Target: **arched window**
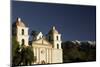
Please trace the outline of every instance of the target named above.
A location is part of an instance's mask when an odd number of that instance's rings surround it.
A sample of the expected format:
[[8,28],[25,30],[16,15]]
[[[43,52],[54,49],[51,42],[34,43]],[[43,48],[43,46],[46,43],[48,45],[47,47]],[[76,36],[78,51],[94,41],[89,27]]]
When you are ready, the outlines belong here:
[[25,43],[25,40],[23,38],[22,41],[22,47]]
[[57,44],[57,49],[59,49],[59,44]]
[[24,35],[24,29],[22,29],[22,35]]
[[56,37],[58,41],[58,36],[56,36]]

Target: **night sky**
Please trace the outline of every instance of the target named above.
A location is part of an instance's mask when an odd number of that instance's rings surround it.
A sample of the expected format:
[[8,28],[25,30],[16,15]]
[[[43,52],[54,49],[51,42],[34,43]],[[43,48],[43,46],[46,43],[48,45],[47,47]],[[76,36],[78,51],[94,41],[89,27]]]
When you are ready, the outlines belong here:
[[62,34],[62,39],[63,41],[74,40],[86,41],[87,40],[96,40],[96,6],[84,6],[76,5],[60,4],[53,4],[45,3],[29,2],[13,1],[12,4],[11,8],[12,10],[11,14],[12,22],[13,24],[14,20],[15,22],[17,17],[20,17],[25,24],[29,27],[29,33],[33,30],[35,30],[39,32],[41,31],[44,35],[48,33],[52,26],[56,26],[56,28],[59,32],[60,33]]

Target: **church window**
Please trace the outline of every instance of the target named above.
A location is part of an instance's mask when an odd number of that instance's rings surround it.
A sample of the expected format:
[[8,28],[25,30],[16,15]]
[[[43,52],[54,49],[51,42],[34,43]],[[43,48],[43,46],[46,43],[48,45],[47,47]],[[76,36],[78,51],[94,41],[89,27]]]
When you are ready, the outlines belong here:
[[24,29],[22,29],[22,35],[24,35]]
[[59,44],[57,44],[57,49],[59,49]]
[[56,36],[56,37],[58,41],[58,36]]
[[22,41],[22,47],[25,43],[25,40],[23,38]]

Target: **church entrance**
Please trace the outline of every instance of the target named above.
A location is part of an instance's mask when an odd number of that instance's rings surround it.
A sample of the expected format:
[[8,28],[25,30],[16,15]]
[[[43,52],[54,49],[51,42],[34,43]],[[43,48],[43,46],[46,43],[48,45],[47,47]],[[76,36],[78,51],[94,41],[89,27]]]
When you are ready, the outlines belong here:
[[46,64],[44,60],[40,62],[42,63],[40,64]]

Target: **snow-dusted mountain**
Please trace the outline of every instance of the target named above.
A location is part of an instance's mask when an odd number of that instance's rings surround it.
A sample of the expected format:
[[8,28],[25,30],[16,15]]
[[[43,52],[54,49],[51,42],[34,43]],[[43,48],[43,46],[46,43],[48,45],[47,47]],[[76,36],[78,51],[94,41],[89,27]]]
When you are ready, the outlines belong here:
[[76,44],[76,43],[80,45],[83,43],[87,43],[91,45],[96,45],[96,41],[82,41],[77,40],[73,41],[70,41],[75,44]]

